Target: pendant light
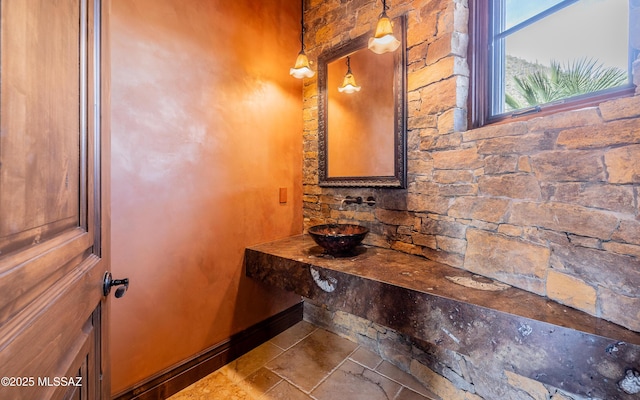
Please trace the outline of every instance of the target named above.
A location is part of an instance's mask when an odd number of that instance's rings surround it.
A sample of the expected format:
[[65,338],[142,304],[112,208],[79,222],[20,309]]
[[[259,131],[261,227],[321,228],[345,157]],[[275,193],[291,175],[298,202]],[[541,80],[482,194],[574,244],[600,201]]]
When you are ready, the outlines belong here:
[[386,0],[382,0],[383,6],[383,10],[378,20],[375,32],[374,37],[370,38],[368,44],[368,48],[375,53],[381,54],[394,51],[399,47],[400,43],[393,34],[393,30],[392,23],[385,11],[390,8],[386,4]]
[[305,78],[309,78],[314,77],[315,73],[310,67],[309,59],[305,53],[304,36],[305,31],[304,20],[304,0],[301,0],[301,50],[298,55],[295,64],[293,68],[290,68],[290,75],[296,78],[300,79]]
[[351,70],[350,63],[350,58],[348,55],[346,63],[348,68],[342,84],[338,89],[339,92],[348,94],[360,91],[361,87],[356,85],[355,79]]

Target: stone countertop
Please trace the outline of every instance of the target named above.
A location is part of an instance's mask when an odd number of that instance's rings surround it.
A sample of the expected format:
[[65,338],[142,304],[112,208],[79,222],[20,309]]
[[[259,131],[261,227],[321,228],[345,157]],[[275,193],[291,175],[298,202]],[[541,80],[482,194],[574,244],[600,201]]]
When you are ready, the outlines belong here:
[[430,352],[436,348],[455,352],[484,371],[508,371],[579,395],[610,400],[630,400],[638,397],[621,389],[628,384],[634,387],[640,365],[640,334],[577,310],[567,307],[541,296],[420,257],[382,248],[359,246],[352,257],[335,258],[324,254],[308,235],[300,235],[250,247],[245,250],[246,275],[266,284],[297,293],[332,310],[343,311],[395,330],[409,337],[424,350]]
[[[475,275],[466,271],[448,266],[425,258],[383,248],[363,246],[357,248],[354,256],[337,258],[323,254],[323,250],[315,244],[309,235],[304,234],[253,246],[247,249],[247,253],[256,252],[268,256],[273,262],[277,259],[288,264],[286,268],[303,268],[311,266],[357,277],[446,299],[469,304],[504,313],[611,339],[640,346],[640,334],[575,309],[567,307],[538,295]],[[247,274],[268,282],[267,271],[259,273],[247,265]],[[309,295],[295,290],[296,282],[280,282],[279,286],[307,297]]]

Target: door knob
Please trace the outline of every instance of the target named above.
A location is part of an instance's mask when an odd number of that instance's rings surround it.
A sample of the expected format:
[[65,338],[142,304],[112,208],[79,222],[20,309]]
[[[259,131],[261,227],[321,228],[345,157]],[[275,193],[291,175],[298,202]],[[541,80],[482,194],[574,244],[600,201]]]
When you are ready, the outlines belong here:
[[111,272],[105,272],[103,283],[103,295],[108,296],[111,291],[111,287],[118,286],[115,293],[115,298],[121,298],[126,292],[128,288],[129,284],[129,278],[119,279],[113,279]]

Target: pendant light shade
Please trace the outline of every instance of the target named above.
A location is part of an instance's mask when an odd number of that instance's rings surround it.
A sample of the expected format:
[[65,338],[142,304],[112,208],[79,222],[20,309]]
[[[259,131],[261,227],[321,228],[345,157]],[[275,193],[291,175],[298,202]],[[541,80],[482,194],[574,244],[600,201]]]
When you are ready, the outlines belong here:
[[351,57],[347,56],[347,65],[348,69],[342,84],[338,89],[339,92],[349,94],[360,91],[361,87],[356,85],[355,79],[350,67],[350,58]]
[[393,29],[392,22],[385,12],[388,8],[386,4],[386,0],[383,0],[383,11],[378,20],[375,32],[374,37],[370,38],[368,44],[368,48],[375,53],[380,54],[395,51],[400,45],[400,41],[396,39],[393,33]]
[[304,37],[305,30],[304,21],[304,0],[301,0],[301,33],[300,37],[301,43],[301,50],[297,56],[295,64],[293,68],[290,68],[290,75],[294,77],[299,79],[306,78],[310,78],[314,76],[315,72],[310,67],[310,63],[308,58],[305,52]]
[[290,68],[290,75],[296,78],[300,79],[305,78],[309,78],[314,77],[315,73],[310,67],[308,58],[303,49],[298,55],[295,64],[293,68]]

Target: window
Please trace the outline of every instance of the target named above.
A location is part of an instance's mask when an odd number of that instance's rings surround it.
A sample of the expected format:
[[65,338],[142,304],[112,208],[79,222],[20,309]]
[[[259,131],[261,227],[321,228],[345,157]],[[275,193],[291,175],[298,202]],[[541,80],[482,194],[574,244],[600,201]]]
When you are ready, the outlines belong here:
[[472,75],[471,106],[471,125],[476,127],[489,123],[531,114],[544,113],[596,104],[604,99],[633,93],[632,63],[639,54],[640,20],[640,7],[632,0],[470,0],[470,30],[471,38],[470,55]]

